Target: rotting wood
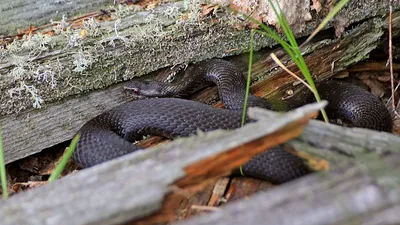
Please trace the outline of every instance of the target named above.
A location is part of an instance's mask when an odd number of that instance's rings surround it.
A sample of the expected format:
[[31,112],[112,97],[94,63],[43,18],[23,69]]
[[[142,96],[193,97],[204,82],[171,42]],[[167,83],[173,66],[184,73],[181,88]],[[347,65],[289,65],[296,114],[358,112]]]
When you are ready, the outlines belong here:
[[[49,103],[92,90],[104,88],[110,85],[148,73],[167,66],[171,66],[181,63],[200,61],[205,59],[239,54],[248,51],[249,35],[249,30],[235,28],[232,23],[240,27],[241,21],[227,13],[222,13],[216,22],[208,17],[198,20],[201,13],[200,1],[190,1],[189,10],[185,10],[184,2],[174,2],[161,5],[151,10],[134,13],[126,9],[125,15],[117,9],[112,13],[111,20],[100,23],[93,21],[88,21],[81,28],[65,31],[61,28],[57,28],[60,33],[55,32],[55,36],[35,36],[15,43],[2,51],[0,65],[0,91],[5,92],[14,92],[13,98],[8,95],[0,95],[0,115],[18,112],[22,109],[31,107],[33,103],[38,104],[41,99]],[[343,9],[341,16],[351,22],[356,22],[369,19],[373,16],[381,17],[387,8],[386,2],[364,0],[356,4],[351,4]],[[314,18],[305,25],[306,30],[293,30],[297,36],[303,36],[312,32],[317,22],[326,15],[313,13]],[[268,38],[256,37],[256,49],[267,46],[271,46],[276,43]],[[354,16],[361,6],[364,12],[362,16]],[[7,12],[21,9],[11,9],[4,6]],[[92,0],[83,0],[82,5]],[[395,10],[400,6],[394,6]]]
[[[315,81],[323,81],[333,76],[337,73],[344,70],[349,66],[368,57],[371,51],[384,42],[384,27],[387,26],[388,21],[371,20],[361,24],[350,33],[340,40],[334,40],[328,43],[327,40],[323,40],[325,48],[316,49],[311,53],[304,57],[307,65]],[[309,92],[304,85],[302,85],[292,76],[288,75],[285,71],[277,70],[264,79],[253,86],[252,91],[257,95],[269,99],[277,104],[277,108],[288,109],[301,105],[304,100],[304,96],[307,96]],[[254,73],[255,77],[263,76],[263,73],[259,74],[256,72],[263,71],[273,70],[275,65],[271,58],[264,58],[262,63],[258,63],[253,67],[257,68]],[[394,15],[393,26],[400,30],[400,12]],[[289,70],[299,75],[301,74],[297,66],[292,62],[287,65]],[[288,61],[288,55],[282,58],[283,63]]]
[[[363,156],[368,153],[372,153],[373,155],[382,156],[386,154],[396,153],[400,153],[400,138],[390,133],[384,132],[379,132],[367,129],[359,128],[344,128],[341,126],[330,124],[315,120],[313,120],[304,128],[302,135],[295,139],[288,142],[287,144],[291,145],[297,150],[302,150],[297,144],[306,145],[314,149],[305,149],[306,152],[328,160],[332,162],[337,162],[346,157],[356,157]],[[278,112],[266,111],[255,107],[250,114],[254,118],[268,118],[268,116],[275,116]]]
[[[388,72],[390,68],[386,66],[386,62],[372,61],[373,62],[368,62],[357,65],[359,64],[357,64],[347,69],[348,72],[359,72],[372,71],[377,72],[384,71]],[[400,70],[400,64],[398,63],[394,63],[393,66],[393,71],[395,72],[399,72]]]
[[[233,169],[237,168],[249,160],[255,155],[270,147],[272,143],[277,141],[283,143],[282,139],[289,139],[291,138],[285,135],[293,135],[298,136],[301,132],[301,124],[307,123],[309,119],[315,116],[316,112],[309,114],[301,119],[287,125],[276,133],[276,135],[272,135],[254,140],[251,142],[241,145],[234,149],[230,150],[230,154],[221,154],[210,157],[192,164],[184,169],[187,174],[191,174],[191,176],[186,176],[174,182],[174,185],[184,189],[187,192],[196,192],[202,190],[204,183],[209,184],[216,181],[217,178],[222,175],[229,175]],[[179,193],[173,193],[168,195],[161,209],[156,213],[137,221],[130,222],[129,225],[148,225],[161,222],[165,222],[173,220],[175,217],[174,208],[170,206],[181,199],[181,194]],[[231,143],[225,141],[225,145],[228,147]],[[253,130],[251,132],[258,133],[261,131]],[[256,154],[248,154],[251,152]]]
[[227,201],[231,201],[238,200],[244,198],[246,198],[255,193],[258,191],[267,189],[272,187],[273,185],[259,179],[255,179],[244,177],[233,177],[232,180],[228,190],[227,189],[225,197]]
[[70,139],[82,124],[104,111],[128,101],[129,97],[123,93],[121,85],[116,86],[99,92],[94,92],[82,97],[69,100],[59,104],[49,105],[48,107],[32,112],[26,112],[17,116],[11,115],[4,117],[0,120],[3,132],[3,145],[5,153],[5,162],[8,163],[22,158],[38,152],[43,149],[64,141]]
[[226,189],[230,179],[225,177],[218,179],[218,180],[214,185],[210,198],[207,205],[210,206],[218,206],[225,193]]
[[234,202],[219,210],[177,224],[180,225],[197,225],[214,224],[219,225],[230,224],[272,224],[291,225],[306,224],[311,225],[334,224],[367,224],[371,225],[396,224],[400,223],[398,212],[400,204],[400,182],[398,178],[399,170],[400,154],[396,153],[379,159],[365,157],[358,162],[354,161],[351,165],[342,166],[329,172],[312,175],[306,177],[256,195],[252,196],[248,200]]
[[[258,201],[272,201],[273,206],[261,208],[265,205],[253,206],[239,209],[243,212],[239,217],[253,216],[251,212],[257,206],[256,214],[260,211],[267,211],[270,218],[271,224],[280,224],[284,222],[291,223],[292,219],[285,220],[282,214],[273,215],[282,208],[286,215],[297,212],[296,208],[301,208],[301,212],[310,213],[308,220],[312,218],[312,214],[316,208],[312,205],[322,201],[323,206],[322,213],[316,212],[319,219],[315,224],[324,224],[332,218],[324,215],[332,209],[338,217],[334,220],[344,221],[335,224],[342,224],[346,221],[363,215],[363,210],[369,210],[374,213],[378,208],[377,215],[392,213],[397,206],[392,206],[392,200],[398,205],[400,201],[400,180],[398,179],[400,154],[400,138],[389,133],[357,128],[348,128],[325,123],[318,121],[310,121],[309,125],[305,127],[301,136],[286,143],[298,150],[329,160],[329,171],[319,174],[311,175],[312,179],[308,178],[300,178],[301,185],[297,185],[297,181],[282,185],[291,187],[278,192],[282,186],[272,191],[274,193]],[[249,114],[254,118],[258,118],[260,122],[268,123],[278,113],[254,108]],[[166,222],[168,217],[156,216],[128,224],[151,224],[155,222]],[[339,203],[343,200],[346,205],[360,204],[360,208],[356,208],[349,216]],[[210,221],[201,216],[199,220],[194,218],[195,223],[201,223],[203,219],[211,224],[223,224],[227,218],[220,218]],[[373,196],[374,200],[370,201],[370,186],[378,183],[377,191],[379,195],[389,193],[385,196]],[[243,224],[244,221],[227,220],[225,224]],[[302,207],[302,200],[307,199],[306,208]],[[363,208],[363,201],[367,201],[368,209]],[[280,195],[270,199],[277,191]],[[379,211],[382,205],[388,210]],[[257,214],[260,218],[258,224],[265,218]],[[391,200],[391,194],[395,194],[395,198]],[[383,200],[375,203],[374,199]],[[353,196],[348,199],[348,193]],[[240,201],[246,206],[246,201]],[[256,221],[249,221],[250,225]],[[358,175],[354,176],[354,170]],[[393,217],[393,213],[387,216]],[[318,186],[317,190],[312,187]],[[213,216],[209,214],[205,217]],[[377,221],[377,217],[372,218]],[[342,190],[344,194],[340,194]],[[259,198],[258,194],[255,198]]]
[[26,29],[30,26],[37,26],[45,24],[52,20],[60,20],[63,15],[67,17],[104,8],[113,1],[107,0],[92,0],[76,1],[72,2],[68,1],[55,1],[39,0],[33,1],[17,0],[15,1],[0,1],[0,10],[2,18],[0,21],[0,36],[12,35],[17,32],[18,29]]
[[[55,104],[47,104],[40,110],[33,110],[16,115],[8,115],[0,119],[4,136],[5,161],[9,163],[35,153],[71,138],[80,127],[88,120],[110,108],[128,101],[129,97],[125,95],[121,84],[104,90],[94,92]],[[317,76],[324,76],[318,79],[325,79],[332,75],[331,66],[334,62],[339,71],[348,65],[364,58],[381,42],[385,21],[381,18],[367,21],[351,31],[342,40],[324,40],[330,44],[322,48],[324,41],[309,45],[307,49],[320,49],[317,51],[307,50],[308,54],[306,56],[307,61],[312,61],[309,68]],[[301,92],[301,85],[292,86],[293,78],[276,68],[266,52],[262,55],[260,60],[253,67],[254,80],[265,78],[265,80],[254,84],[252,90],[255,95],[262,96],[274,101],[279,101],[288,97],[289,105],[294,102],[302,102],[286,93],[291,92]],[[210,88],[207,93],[197,96],[195,100],[215,99],[217,92],[215,88]],[[244,55],[231,59],[245,68],[243,61]],[[394,15],[398,25],[392,28],[400,30],[400,12]],[[363,46],[354,46],[355,40],[364,38]],[[344,49],[353,49],[345,51],[338,51],[339,48],[331,48],[339,45]],[[350,58],[356,54],[358,59],[344,60]],[[289,68],[293,69],[294,65],[290,63]],[[282,61],[287,61],[287,57],[283,57]],[[266,75],[272,70],[271,76]],[[342,62],[336,61],[342,58]]]
[[[214,186],[214,182],[207,185],[204,185],[204,188],[200,191],[194,195],[186,196],[182,201],[178,201],[176,202],[180,203],[178,207],[175,208],[176,220],[183,220],[187,218],[189,218],[203,212],[202,211],[201,209],[196,209],[196,207],[201,206],[199,207],[206,206],[212,192]],[[219,178],[222,179],[226,179],[224,178]],[[225,178],[228,179],[230,178]]]
[[[263,143],[266,148],[283,142],[299,134],[298,128],[305,125],[306,120],[316,113],[324,104],[314,104],[276,117],[274,123],[252,123],[234,131],[215,131],[193,137],[179,139],[161,146],[134,153],[76,173],[50,184],[24,192],[3,201],[0,207],[0,219],[2,225],[27,224],[43,224],[43,220],[49,225],[57,225],[72,224],[76,225],[97,224],[119,224],[128,220],[141,218],[154,212],[160,208],[166,194],[170,192],[173,187],[180,189],[180,192],[172,192],[169,196],[178,196],[207,181],[198,178],[212,179],[223,175],[244,162],[243,157],[248,159],[259,152],[265,150],[260,148],[256,151],[247,150],[247,156],[237,152],[243,150],[243,145],[251,145],[252,142]],[[208,163],[210,157],[215,160],[210,167],[226,169],[211,171],[208,164],[204,164],[200,167],[200,162]],[[192,167],[201,168],[200,171],[193,171]],[[270,139],[268,143],[261,140]],[[284,129],[288,133],[281,133]],[[119,176],[114,176],[117,171]]]

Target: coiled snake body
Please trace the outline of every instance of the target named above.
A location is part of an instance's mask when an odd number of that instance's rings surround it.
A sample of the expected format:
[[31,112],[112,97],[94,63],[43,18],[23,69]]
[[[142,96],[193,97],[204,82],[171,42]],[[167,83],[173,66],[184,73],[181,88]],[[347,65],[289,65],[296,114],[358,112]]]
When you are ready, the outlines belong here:
[[[205,132],[217,129],[234,129],[240,127],[241,119],[241,110],[243,105],[246,79],[238,68],[233,64],[224,60],[215,59],[189,66],[186,71],[192,75],[176,84],[153,81],[149,82],[131,82],[126,88],[138,94],[149,96],[179,96],[193,91],[204,83],[211,82],[217,84],[220,96],[226,109],[218,109],[208,105],[183,99],[173,98],[158,98],[139,100],[123,104],[103,113],[89,121],[78,131],[81,135],[74,156],[75,161],[83,167],[89,167],[140,149],[140,148],[130,142],[141,139],[145,135],[157,135],[170,138],[193,135],[199,129]],[[358,127],[364,127],[384,131],[391,131],[392,127],[391,117],[387,109],[375,96],[361,88],[341,82],[330,81],[318,85],[321,98],[329,100],[328,115],[338,117]],[[249,162],[243,166],[243,172],[247,175],[266,179],[274,183],[283,183],[311,172],[302,159],[286,151],[282,147],[277,146],[255,157]],[[248,107],[255,106],[271,109],[272,105],[264,99],[250,95]]]

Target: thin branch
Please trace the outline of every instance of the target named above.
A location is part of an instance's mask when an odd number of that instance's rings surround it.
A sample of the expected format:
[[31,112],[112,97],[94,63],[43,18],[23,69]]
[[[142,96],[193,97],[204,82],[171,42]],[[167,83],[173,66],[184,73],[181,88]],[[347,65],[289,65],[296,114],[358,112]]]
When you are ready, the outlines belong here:
[[392,52],[392,5],[392,1],[389,1],[389,63],[390,71],[391,83],[392,97],[391,95],[392,101],[392,110],[395,111],[396,111],[395,101],[394,92],[395,94],[394,81],[393,71]]

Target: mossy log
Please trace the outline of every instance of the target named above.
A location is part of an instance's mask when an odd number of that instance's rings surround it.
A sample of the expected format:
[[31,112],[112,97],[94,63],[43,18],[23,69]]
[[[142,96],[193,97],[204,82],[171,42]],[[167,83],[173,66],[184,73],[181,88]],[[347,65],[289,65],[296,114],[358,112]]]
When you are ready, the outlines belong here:
[[[217,15],[218,19],[206,17],[201,19],[200,1],[193,1],[186,11],[183,2],[168,3],[147,11],[133,12],[132,8],[118,5],[110,9],[104,9],[105,1],[82,0],[74,4],[75,8],[88,10],[103,9],[99,12],[79,16],[77,20],[54,19],[53,25],[31,31],[26,27],[28,34],[0,51],[0,91],[7,94],[0,95],[0,114],[4,115],[23,111],[32,107],[46,107],[48,103],[56,102],[75,95],[98,89],[102,89],[116,83],[149,73],[158,69],[179,64],[200,61],[206,59],[240,54],[248,51],[250,38],[249,31],[240,19],[224,11]],[[47,20],[58,10],[58,15],[71,13],[70,1],[55,1],[46,4],[42,1],[28,2],[20,1],[14,2],[2,1],[0,6],[6,27],[29,24],[37,26],[43,23],[42,18]],[[350,24],[374,18],[380,19],[387,14],[388,5],[387,1],[370,1],[365,0],[351,3],[343,9],[339,17]],[[294,32],[298,38],[310,34],[329,9],[323,8],[317,13],[312,13],[313,17],[308,21],[300,21]],[[256,49],[277,44],[272,39],[256,37]],[[382,35],[382,30],[386,24],[377,23],[371,34],[378,38]],[[353,60],[342,59],[348,61],[347,66],[367,56],[360,56]],[[356,46],[361,47],[366,51],[374,46]],[[8,36],[17,32],[8,30]],[[394,10],[399,9],[400,5],[394,5]],[[312,10],[310,6],[307,12],[311,14]],[[296,11],[285,8],[292,13]],[[73,15],[82,11],[76,10]],[[355,49],[356,54],[361,49]],[[30,9],[30,13],[24,13]],[[24,16],[19,16],[23,12]]]
[[[57,94],[61,94],[64,99],[53,103],[45,103],[41,109],[29,109],[17,114],[4,115],[0,120],[2,124],[5,154],[5,161],[8,163],[40,151],[71,138],[82,125],[91,118],[115,106],[131,100],[123,91],[123,83],[111,86],[104,90],[99,90],[86,94],[81,93],[91,89],[105,86],[122,79],[116,68],[112,66],[112,76],[108,73],[103,75],[94,73],[80,74],[71,78],[58,78],[65,84],[57,86],[58,90],[49,88],[46,96],[53,100],[58,99]],[[305,47],[305,57],[309,65],[310,70],[317,80],[323,80],[343,70],[348,66],[367,58],[370,52],[384,41],[388,22],[386,17],[380,17],[369,19],[350,30],[341,39],[327,38],[311,43]],[[219,38],[210,39],[204,43],[201,39],[208,35],[212,36],[210,32],[217,32],[219,36],[225,34],[216,25],[207,28],[207,35],[199,31],[196,35],[177,39],[173,42],[167,41],[162,44],[169,45],[183,45],[176,51],[169,47],[165,49],[161,48],[154,49],[151,57],[147,58],[138,52],[134,55],[145,57],[135,62],[136,66],[124,67],[126,74],[133,69],[145,69],[139,75],[170,64],[165,62],[159,65],[156,61],[169,60],[173,64],[188,60],[199,60],[210,57],[227,55],[226,51],[211,49],[205,46],[219,45],[225,48],[241,49],[240,52],[246,51],[244,39],[240,42],[242,47],[230,46],[236,42],[228,39],[238,36],[231,36],[227,39]],[[253,94],[265,97],[273,101],[279,101],[284,99],[290,108],[298,102],[298,94],[291,95],[287,93],[300,93],[304,90],[301,85],[293,85],[295,79],[276,67],[268,56],[272,50],[264,50],[257,54],[258,61],[253,65],[253,78],[255,82],[252,89]],[[32,102],[32,96],[22,90],[18,101],[11,100],[9,95],[1,95],[4,101],[1,106],[13,111],[23,106],[13,107],[25,100]],[[110,57],[120,62],[133,59],[125,55],[113,56],[111,54],[127,54],[125,50],[108,46],[108,52],[96,55],[100,58]],[[194,54],[188,59],[183,59],[189,55],[182,52],[192,43],[198,43],[198,49],[187,50],[191,54],[195,52],[201,55],[201,51],[207,52],[213,55],[196,56]],[[46,53],[47,60],[42,59],[39,63],[46,63],[53,60],[63,60],[53,54],[68,57],[66,53],[62,53],[58,50],[52,53]],[[10,76],[0,76],[4,90],[19,83]],[[400,28],[400,16],[397,11],[393,16],[393,29],[397,35]],[[9,63],[10,59],[3,60],[0,69],[1,73],[17,68]],[[245,68],[246,63],[245,55],[232,60]],[[139,48],[151,48],[150,44],[155,44],[147,39],[139,45],[135,45]],[[283,55],[282,60],[288,63],[288,67],[294,71],[298,72],[296,67]],[[107,66],[101,59],[93,64],[90,68]],[[72,88],[78,96],[65,98]],[[236,31],[242,38],[248,38],[246,31]],[[131,21],[138,21],[139,14],[131,17]],[[152,12],[156,15],[167,8],[163,8]],[[63,70],[66,73],[73,73],[73,68]],[[175,53],[180,57],[174,57],[163,55]],[[86,85],[92,78],[97,82]],[[277,48],[277,54],[282,56],[282,51]],[[64,58],[67,66],[71,59]],[[3,114],[7,114],[7,110],[2,110]],[[42,83],[43,87],[50,84]],[[148,17],[150,12],[144,12]],[[73,80],[81,84],[77,85]],[[214,88],[213,93],[217,94]],[[220,44],[225,42],[230,44]],[[231,29],[226,27],[222,29]]]
[[[260,109],[251,109],[249,115],[259,121],[233,131],[216,131],[188,138],[179,139],[166,144],[129,155],[68,176],[56,182],[11,197],[0,205],[0,224],[44,224],[74,224],[78,225],[95,224],[152,224],[176,220],[175,208],[185,196],[200,190],[213,180],[224,175],[265,148],[281,143],[300,134],[302,127],[321,105],[312,105],[283,115]],[[400,142],[400,138],[388,133],[342,127],[312,121],[305,128],[302,135],[293,140],[314,147],[315,138],[323,137],[325,153],[330,152],[326,158],[331,159],[330,155],[342,156],[341,163],[331,163],[329,171],[316,173],[255,195],[246,200],[233,202],[222,208],[205,216],[194,217],[182,224],[242,224],[246,222],[256,224],[265,221],[275,224],[350,224],[361,221],[371,224],[394,224],[398,222],[397,210],[400,204],[400,182],[398,178],[400,154],[395,144]],[[347,134],[353,134],[353,138],[345,139],[343,145],[337,145],[337,138]],[[351,150],[350,145],[363,146],[366,154],[356,150]],[[388,145],[384,154],[379,150]],[[353,155],[358,155],[358,160],[353,160]],[[371,137],[377,137],[377,141],[371,141]],[[305,152],[315,153],[304,148]],[[322,134],[320,129],[328,131]]]
[[[75,29],[66,29],[65,22],[76,25],[73,21],[65,21],[59,16],[52,16],[56,7],[39,7],[42,1],[31,2],[17,1],[14,9],[8,1],[0,1],[0,10],[10,15],[5,18],[3,40],[16,33],[16,29],[30,25],[38,26],[51,18],[55,19],[55,26],[31,33],[0,50],[0,89],[4,94],[0,96],[0,109],[6,162],[11,162],[71,138],[84,122],[112,107],[130,100],[123,92],[121,81],[144,75],[165,67],[207,59],[241,54],[248,51],[249,30],[236,29],[234,25],[242,24],[222,10],[217,19],[207,17],[200,21],[201,9],[197,0],[185,11],[183,2],[169,3],[148,11],[132,13],[124,8],[115,8],[95,15],[107,18],[101,23],[88,17]],[[120,224],[129,221],[134,224],[150,224],[156,221],[166,222],[173,219],[170,206],[182,192],[198,190],[203,183],[225,175],[263,149],[297,136],[312,110],[302,108],[302,114],[273,115],[283,127],[262,120],[272,115],[258,116],[261,121],[230,132],[215,132],[177,141],[136,154],[131,154],[70,176],[52,184],[19,194],[0,204],[0,224],[67,224]],[[184,222],[190,224],[252,224],[269,222],[273,224],[340,224],[349,223],[390,224],[399,223],[397,212],[400,207],[399,158],[399,138],[390,134],[334,126],[312,121],[304,130],[303,135],[286,143],[296,149],[328,160],[331,169],[287,184],[279,188],[257,195],[246,201],[240,201],[212,214]],[[387,28],[388,1],[364,1],[352,1],[339,15],[353,25],[339,40],[328,36],[307,45],[304,50],[307,61],[316,80],[323,80],[368,57],[369,53],[384,41]],[[267,56],[271,50],[262,50],[254,67],[253,93],[274,100],[287,99],[287,108],[297,105],[297,97],[303,90],[300,85],[294,85],[293,79],[275,67]],[[313,14],[312,21],[306,22],[303,30],[294,30],[297,38],[309,34],[328,10]],[[103,9],[106,2],[84,0],[77,3],[77,7],[86,12]],[[394,36],[400,36],[400,5],[394,3],[393,26]],[[36,8],[44,13],[39,18],[28,14],[16,21],[12,10],[32,10]],[[256,37],[256,49],[275,45],[274,41],[261,37]],[[59,14],[73,15],[68,7],[59,7]],[[275,49],[292,70],[298,72],[292,63]],[[57,1],[59,5],[67,6],[68,1]],[[232,60],[245,65],[240,57]],[[243,148],[253,149],[244,155]],[[230,159],[229,163],[215,159]]]
[[[215,131],[187,138],[182,138],[166,144],[130,154],[71,175],[53,183],[31,190],[24,192],[3,201],[0,205],[0,221],[2,225],[21,224],[36,224],[59,225],[120,224],[129,220],[142,218],[156,212],[161,208],[164,198],[170,193],[167,199],[171,200],[182,197],[182,193],[191,193],[199,189],[201,185],[229,173],[255,155],[273,146],[300,135],[302,128],[326,103],[309,105],[283,115],[273,115],[274,122],[266,123],[252,123],[234,131]],[[169,208],[167,219],[173,214],[173,209]]]
[[220,210],[196,217],[180,223],[178,225],[229,224],[275,224],[288,225],[307,224],[311,225],[334,224],[354,224],[387,225],[400,223],[400,218],[398,214],[400,207],[400,184],[398,179],[400,154],[396,153],[380,158],[364,158],[351,164],[333,169],[328,172],[310,176],[265,192],[257,194],[244,201],[237,201]]

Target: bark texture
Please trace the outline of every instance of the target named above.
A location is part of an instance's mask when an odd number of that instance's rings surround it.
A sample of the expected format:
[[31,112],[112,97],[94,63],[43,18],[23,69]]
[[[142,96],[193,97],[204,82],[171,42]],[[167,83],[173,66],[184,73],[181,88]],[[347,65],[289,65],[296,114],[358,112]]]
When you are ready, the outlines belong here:
[[275,123],[255,123],[249,124],[240,129],[232,131],[215,131],[188,138],[179,139],[164,145],[131,154],[125,156],[76,173],[50,184],[17,195],[3,201],[0,207],[0,220],[2,225],[20,224],[75,225],[104,224],[119,224],[134,219],[138,219],[156,212],[160,208],[167,193],[176,190],[173,194],[180,196],[184,193],[189,193],[192,187],[227,174],[232,170],[248,160],[253,156],[268,148],[281,143],[300,134],[302,127],[326,102],[323,104],[316,104],[304,107],[296,111],[274,117]]

